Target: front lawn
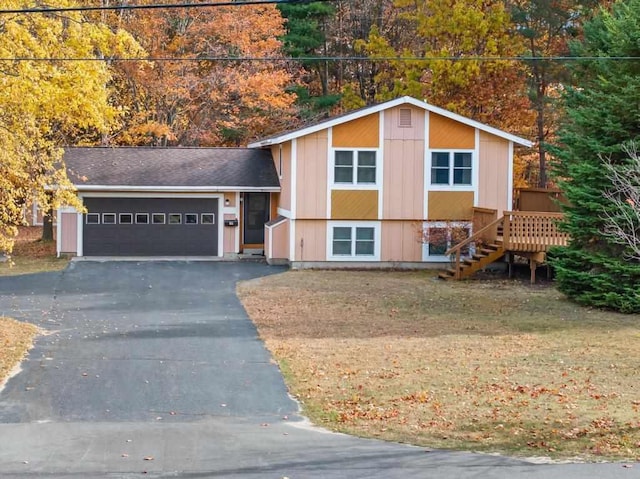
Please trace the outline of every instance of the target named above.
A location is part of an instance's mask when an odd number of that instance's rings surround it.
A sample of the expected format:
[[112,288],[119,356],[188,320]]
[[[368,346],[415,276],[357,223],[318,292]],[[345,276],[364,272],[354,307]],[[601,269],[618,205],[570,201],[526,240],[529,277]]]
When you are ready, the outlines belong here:
[[34,325],[27,323],[20,322],[4,317],[0,317],[0,389],[14,369],[24,357],[32,345],[33,339],[38,331]]
[[56,246],[55,242],[44,242],[40,239],[42,231],[41,227],[20,227],[18,236],[16,239],[10,259],[0,263],[0,276],[15,275],[44,272],[49,271],[56,271],[64,269],[68,263],[68,259],[56,257]]
[[640,459],[640,384],[637,377],[640,364],[640,317],[586,309],[567,301],[551,286],[501,280],[439,281],[433,272],[299,271],[242,282],[237,288],[245,307],[283,371],[292,393],[302,402],[304,412],[316,424],[347,433],[433,447],[582,460]]

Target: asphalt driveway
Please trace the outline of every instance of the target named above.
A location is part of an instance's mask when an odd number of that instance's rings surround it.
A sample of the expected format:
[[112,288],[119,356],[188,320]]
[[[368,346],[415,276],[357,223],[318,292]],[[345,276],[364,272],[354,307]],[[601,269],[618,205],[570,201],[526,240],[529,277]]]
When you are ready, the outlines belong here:
[[188,262],[76,262],[63,272],[0,278],[0,314],[36,323],[44,329],[22,370],[0,393],[0,477],[182,477],[353,478],[458,477],[462,478],[559,477],[640,477],[640,465],[625,467],[620,464],[538,465],[502,457],[439,451],[348,437],[309,426],[289,396],[281,376],[236,297],[235,282],[283,270],[256,263]]

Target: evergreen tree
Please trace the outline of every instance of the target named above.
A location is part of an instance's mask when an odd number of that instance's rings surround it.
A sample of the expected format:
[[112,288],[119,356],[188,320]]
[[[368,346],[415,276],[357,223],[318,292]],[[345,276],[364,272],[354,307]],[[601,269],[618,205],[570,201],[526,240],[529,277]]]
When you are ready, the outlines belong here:
[[615,205],[604,196],[612,186],[606,175],[604,163],[623,164],[628,158],[623,146],[640,138],[640,9],[640,0],[620,0],[613,5],[611,11],[603,10],[584,26],[584,39],[571,45],[572,54],[583,58],[570,67],[575,86],[568,88],[564,94],[566,116],[558,135],[559,143],[552,149],[558,159],[556,170],[560,186],[569,202],[565,209],[564,228],[572,237],[569,247],[555,252],[552,262],[556,269],[559,289],[576,301],[588,305],[615,309],[625,312],[640,312],[640,261],[625,259],[625,246],[614,242],[605,232],[605,219],[608,213],[615,215]]

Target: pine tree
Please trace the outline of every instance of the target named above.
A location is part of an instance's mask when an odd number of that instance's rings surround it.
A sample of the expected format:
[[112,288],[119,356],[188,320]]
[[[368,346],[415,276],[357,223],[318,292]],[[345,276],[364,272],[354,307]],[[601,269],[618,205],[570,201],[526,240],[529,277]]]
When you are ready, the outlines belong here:
[[615,243],[605,233],[606,211],[615,215],[613,203],[604,196],[612,186],[606,175],[605,162],[621,164],[628,158],[623,146],[640,138],[640,63],[637,59],[640,55],[640,0],[622,0],[615,3],[610,11],[603,10],[584,26],[584,39],[571,45],[572,54],[583,58],[570,67],[575,85],[565,91],[566,117],[558,134],[559,143],[552,149],[559,161],[555,172],[569,204],[565,209],[564,227],[572,239],[568,247],[556,252],[552,261],[556,269],[559,289],[576,301],[587,305],[615,309],[624,312],[640,312],[640,262],[624,258],[625,246]]

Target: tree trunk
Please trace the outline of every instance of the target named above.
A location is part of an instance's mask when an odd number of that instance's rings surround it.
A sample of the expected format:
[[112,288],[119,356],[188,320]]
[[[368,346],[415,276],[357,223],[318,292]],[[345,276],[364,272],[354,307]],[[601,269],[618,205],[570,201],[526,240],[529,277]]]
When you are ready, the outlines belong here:
[[43,224],[42,235],[41,240],[50,242],[53,241],[53,215],[54,213],[52,209],[49,209],[43,217]]

